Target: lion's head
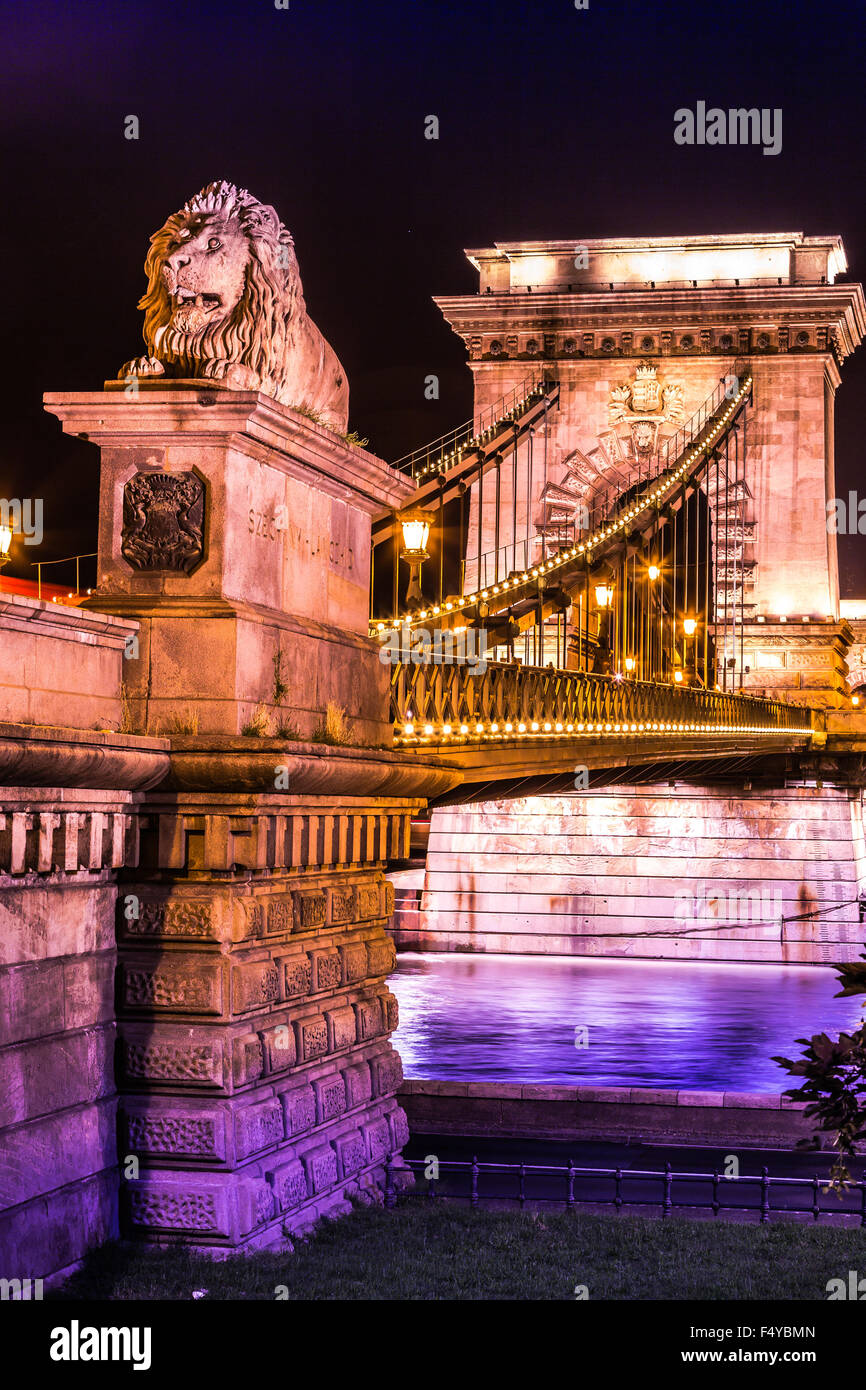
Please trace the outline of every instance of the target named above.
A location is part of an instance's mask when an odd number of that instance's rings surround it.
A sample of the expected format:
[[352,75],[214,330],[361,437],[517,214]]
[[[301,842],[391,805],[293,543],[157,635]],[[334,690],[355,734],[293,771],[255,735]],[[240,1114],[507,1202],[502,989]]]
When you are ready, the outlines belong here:
[[149,286],[139,305],[145,311],[144,338],[152,355],[177,365],[185,375],[195,375],[204,362],[223,359],[248,366],[264,379],[283,355],[286,320],[306,313],[292,237],[273,209],[230,183],[211,183],[173,214],[152,238],[145,266]]
[[262,204],[246,190],[223,181],[209,184],[172,215],[152,238],[145,266],[149,286],[139,305],[145,312],[143,334],[150,356],[126,364],[119,375],[164,375],[221,380],[231,386],[261,390],[286,404],[297,406],[335,429],[346,430],[349,390],[339,361],[307,315],[293,240],[272,206]]

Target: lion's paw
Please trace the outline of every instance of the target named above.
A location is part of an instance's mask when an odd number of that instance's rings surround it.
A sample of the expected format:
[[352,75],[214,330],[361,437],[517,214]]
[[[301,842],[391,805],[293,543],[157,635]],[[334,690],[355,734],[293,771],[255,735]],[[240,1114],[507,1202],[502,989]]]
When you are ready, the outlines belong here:
[[164,375],[165,369],[163,363],[157,358],[147,356],[134,359],[125,363],[118,373],[118,379],[127,379],[131,377]]
[[258,390],[261,378],[252,368],[224,359],[219,358],[206,362],[200,371],[200,375],[207,378],[222,381],[226,387],[236,390]]

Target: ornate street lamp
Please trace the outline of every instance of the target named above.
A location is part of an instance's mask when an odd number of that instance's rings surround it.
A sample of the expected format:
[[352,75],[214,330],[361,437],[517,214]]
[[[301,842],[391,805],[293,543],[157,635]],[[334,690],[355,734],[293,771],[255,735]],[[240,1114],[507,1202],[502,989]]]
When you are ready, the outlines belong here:
[[402,558],[410,567],[410,577],[407,592],[407,609],[416,610],[425,605],[420,583],[421,566],[429,557],[426,547],[431,527],[431,516],[421,509],[414,509],[401,514],[399,518],[402,534]]
[[595,597],[598,607],[602,609],[608,609],[612,606],[614,594],[613,587],[604,582],[595,585]]
[[0,569],[10,560],[10,552],[13,535],[13,531],[11,527],[0,524]]

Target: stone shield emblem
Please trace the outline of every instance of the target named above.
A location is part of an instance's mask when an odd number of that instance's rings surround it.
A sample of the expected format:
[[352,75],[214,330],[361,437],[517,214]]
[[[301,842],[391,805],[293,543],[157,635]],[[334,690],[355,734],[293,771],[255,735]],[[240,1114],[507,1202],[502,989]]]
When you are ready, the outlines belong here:
[[124,487],[121,552],[135,570],[166,570],[190,574],[203,557],[205,484],[196,473],[169,474],[162,472],[138,472]]

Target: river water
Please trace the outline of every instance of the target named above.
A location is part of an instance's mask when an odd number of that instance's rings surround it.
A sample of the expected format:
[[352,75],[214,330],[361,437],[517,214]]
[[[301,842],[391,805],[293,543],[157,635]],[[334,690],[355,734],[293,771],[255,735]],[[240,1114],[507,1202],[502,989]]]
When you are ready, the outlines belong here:
[[794,1082],[770,1058],[775,1054],[799,1057],[798,1037],[849,1029],[859,1023],[863,998],[834,999],[839,986],[830,968],[475,954],[403,953],[389,982],[400,1003],[400,1023],[394,1039],[409,1078],[619,1086],[625,1085],[767,1093],[783,1091]]

